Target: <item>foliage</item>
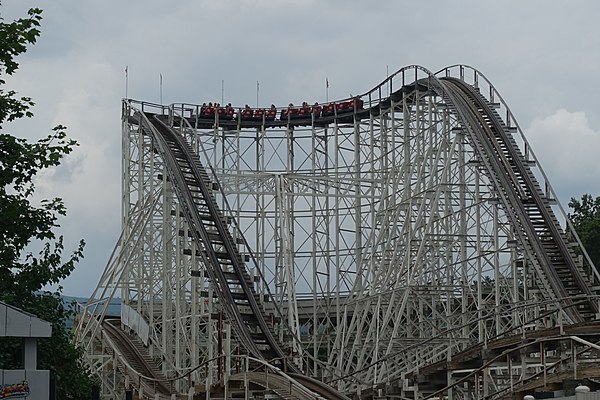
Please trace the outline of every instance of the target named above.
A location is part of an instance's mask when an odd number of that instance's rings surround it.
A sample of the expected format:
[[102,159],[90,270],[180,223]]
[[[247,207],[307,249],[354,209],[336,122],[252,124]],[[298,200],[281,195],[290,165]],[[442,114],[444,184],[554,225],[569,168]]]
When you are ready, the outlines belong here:
[[[68,139],[64,127],[59,125],[47,137],[32,143],[2,131],[5,123],[32,116],[31,108],[34,104],[29,97],[18,97],[15,91],[2,89],[6,82],[5,76],[14,74],[19,68],[15,58],[26,51],[28,45],[35,43],[40,32],[41,9],[29,9],[28,17],[7,23],[0,19],[0,282],[0,300],[32,313],[52,323],[52,337],[38,341],[38,368],[49,369],[56,384],[56,397],[63,399],[80,399],[89,398],[91,380],[81,363],[81,352],[73,343],[71,334],[65,323],[72,315],[72,310],[64,304],[60,295],[61,287],[54,293],[42,290],[48,285],[57,284],[72,272],[78,260],[83,257],[84,241],[80,241],[79,245],[68,257],[63,257],[63,237],[55,234],[59,217],[66,215],[66,209],[62,200],[58,198],[43,200],[36,206],[33,199],[35,190],[34,179],[40,172],[59,165],[63,157],[71,152],[77,144],[74,140]],[[22,368],[21,340],[5,337],[0,343],[0,368]],[[42,249],[36,254],[30,251],[31,247]]]
[[573,213],[569,215],[572,222],[584,246],[596,268],[600,268],[600,196],[594,199],[590,194],[584,194],[579,202],[573,197],[569,203],[569,207],[573,209]]

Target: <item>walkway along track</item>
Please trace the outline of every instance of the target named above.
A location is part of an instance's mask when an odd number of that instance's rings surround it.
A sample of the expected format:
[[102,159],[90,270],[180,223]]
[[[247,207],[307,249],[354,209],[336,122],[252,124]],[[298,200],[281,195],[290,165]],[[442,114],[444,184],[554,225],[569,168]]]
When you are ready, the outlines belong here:
[[586,300],[573,307],[566,307],[574,323],[594,319],[598,309],[597,299],[592,296],[589,280],[578,265],[574,251],[567,244],[567,238],[550,206],[550,201],[545,195],[508,129],[499,116],[486,99],[471,86],[456,78],[441,78],[445,89],[455,98],[449,101],[464,118],[464,122],[473,128],[473,145],[478,147],[479,152],[490,163],[490,171],[499,182],[498,189],[503,191],[513,214],[518,218],[518,223],[525,233],[544,269],[550,285],[555,293],[573,303],[570,299],[585,296]]
[[[559,343],[562,342],[575,340],[580,343],[585,343],[590,351],[597,351],[597,344],[599,337],[599,321],[570,325],[562,328],[556,327],[514,335],[490,342],[485,346],[481,343],[457,355],[457,359],[448,362],[444,367],[437,369],[445,374],[447,370],[462,370],[462,377],[451,384],[441,388],[425,397],[426,399],[435,398],[452,387],[458,385],[481,372],[496,361],[509,357],[518,357],[523,354],[540,352],[540,344],[548,343],[551,350],[555,351],[560,347]],[[559,365],[573,359],[575,353],[566,353],[545,365],[541,366],[542,370],[530,374],[511,387],[495,388],[494,392],[488,395],[485,399],[496,398],[503,393],[511,398],[516,394],[526,394],[525,390],[532,390],[544,386],[544,381],[540,379],[540,375],[549,374],[548,370],[553,371],[551,379],[545,378],[546,382],[552,380],[557,381],[572,378],[572,371],[554,369]],[[590,363],[588,359],[586,368],[594,372],[595,377],[598,373],[598,366]],[[581,379],[581,366],[577,368],[577,376]],[[436,379],[432,376],[427,377],[431,379]]]

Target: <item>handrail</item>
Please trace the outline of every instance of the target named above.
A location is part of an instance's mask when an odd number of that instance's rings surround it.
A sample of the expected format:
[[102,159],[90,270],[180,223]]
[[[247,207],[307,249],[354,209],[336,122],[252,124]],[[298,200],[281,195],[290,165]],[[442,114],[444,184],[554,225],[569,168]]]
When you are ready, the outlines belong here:
[[472,371],[468,374],[455,382],[425,397],[424,400],[433,398],[458,385],[459,385],[491,365],[496,361],[516,351],[530,346],[533,344],[548,342],[553,342],[559,340],[570,340],[578,342],[596,350],[600,351],[600,346],[580,338],[577,336],[569,335],[567,336],[560,336],[537,338],[533,341],[522,344],[504,351],[487,362],[480,367]]
[[297,387],[301,391],[306,393],[307,395],[316,397],[318,400],[323,398],[319,396],[314,396],[314,393],[310,392],[307,388],[291,376],[286,373],[276,366],[272,365],[265,361],[257,358],[245,355],[240,355],[235,357],[245,358],[249,361],[256,362],[275,372],[276,374],[281,376]]

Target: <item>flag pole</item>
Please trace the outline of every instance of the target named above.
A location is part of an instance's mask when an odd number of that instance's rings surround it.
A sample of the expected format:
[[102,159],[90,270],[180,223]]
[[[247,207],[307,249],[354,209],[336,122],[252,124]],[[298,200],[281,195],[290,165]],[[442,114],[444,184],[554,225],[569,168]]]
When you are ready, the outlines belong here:
[[329,88],[329,82],[327,77],[326,80],[326,101],[328,104],[329,100],[329,94],[328,96]]
[[162,106],[163,102],[163,91],[162,87],[163,81],[162,73],[159,74],[160,80],[160,84],[159,82],[160,90],[160,103]]
[[126,66],[125,69],[125,79],[126,77],[125,86],[125,98],[128,99],[128,66]]

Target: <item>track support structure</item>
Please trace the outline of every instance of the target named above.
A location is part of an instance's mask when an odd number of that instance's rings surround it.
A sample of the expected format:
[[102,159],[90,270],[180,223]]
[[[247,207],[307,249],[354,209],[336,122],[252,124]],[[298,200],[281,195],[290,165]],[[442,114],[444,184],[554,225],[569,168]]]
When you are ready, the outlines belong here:
[[[590,261],[512,112],[487,78],[471,67],[456,65],[434,73],[418,66],[403,67],[369,92],[336,103],[354,102],[354,108],[297,118],[243,119],[241,112],[230,118],[216,112],[208,118],[198,104],[159,105],[125,99],[123,103],[122,233],[97,288],[79,316],[77,338],[86,351],[88,366],[101,377],[103,399],[115,398],[128,388],[166,398],[192,393],[207,399],[242,388],[245,395],[343,398],[343,394],[363,398],[501,398],[558,388],[558,380],[578,379],[595,370],[597,363],[598,272]],[[114,302],[121,305],[117,321],[105,326]],[[146,373],[134,365],[135,346]],[[125,336],[110,333],[117,326]]]

